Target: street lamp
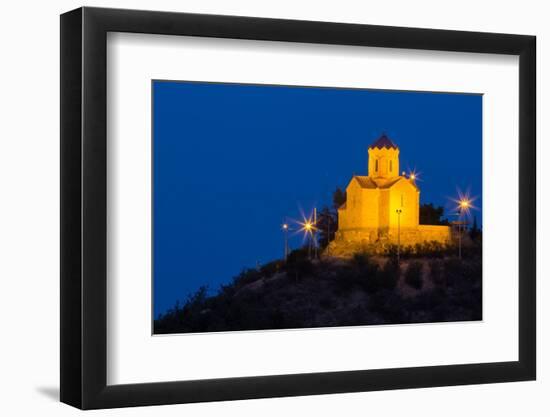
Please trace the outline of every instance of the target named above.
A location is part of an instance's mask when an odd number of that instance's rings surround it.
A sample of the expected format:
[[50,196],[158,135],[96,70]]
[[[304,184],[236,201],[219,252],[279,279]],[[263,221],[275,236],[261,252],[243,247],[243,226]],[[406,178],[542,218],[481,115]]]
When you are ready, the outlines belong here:
[[462,226],[464,215],[465,213],[469,213],[469,211],[472,206],[472,204],[470,200],[466,198],[461,198],[459,201],[458,205],[459,211],[459,221],[458,225],[459,229],[459,253],[458,255],[459,259],[462,259],[462,252],[461,248],[462,240]]
[[[420,171],[419,173],[416,169],[412,170],[409,170],[408,177],[410,181],[414,182],[418,180],[421,180],[419,179],[420,175]],[[405,172],[404,175],[405,177]]]
[[469,192],[470,191],[462,192],[457,187],[458,199],[452,198],[450,199],[456,204],[455,209],[457,213],[453,214],[458,216],[458,220],[451,223],[456,225],[458,229],[458,255],[459,259],[462,259],[462,238],[463,228],[467,223],[465,219],[470,217],[471,214],[471,210],[477,210],[478,208],[473,204],[477,197],[478,196],[471,196]]
[[287,262],[289,250],[288,243],[288,236],[289,226],[287,223],[283,223],[282,228],[284,235],[284,257],[285,263]]
[[[316,232],[317,230],[315,226],[312,235],[314,247],[314,258],[317,259],[318,257],[318,249],[317,245]],[[317,211],[316,207],[314,207],[313,222],[313,223],[316,227],[317,224]]]
[[461,199],[459,205],[461,210],[466,210],[470,208],[471,207],[471,203],[470,201],[466,199]]
[[313,224],[309,219],[304,223],[303,228],[308,238],[308,257],[311,258],[311,249],[313,238]]
[[397,259],[398,265],[400,262],[400,217],[402,213],[402,209],[396,209],[396,211],[398,218],[398,235],[397,254]]
[[[314,243],[315,235],[317,230],[316,223],[316,209],[314,209],[313,215],[308,218],[304,218],[303,222],[298,222],[301,226],[300,231],[304,231],[304,237],[308,239],[308,257],[311,258],[312,246]],[[315,255],[317,255],[317,248],[315,245]]]

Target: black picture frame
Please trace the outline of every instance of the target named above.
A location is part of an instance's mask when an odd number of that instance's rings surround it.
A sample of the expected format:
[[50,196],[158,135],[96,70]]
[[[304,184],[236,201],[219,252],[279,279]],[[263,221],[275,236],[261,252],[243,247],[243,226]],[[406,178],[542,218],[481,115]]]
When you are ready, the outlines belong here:
[[[93,8],[84,7],[61,15],[61,358],[61,401],[81,409],[89,409],[321,394],[534,380],[536,376],[536,121],[536,38],[531,36],[318,22],[162,12]],[[317,373],[134,384],[108,386],[107,382],[107,284],[107,179],[106,42],[108,32],[122,32],[328,44],[517,55],[519,59],[519,317],[519,361]]]

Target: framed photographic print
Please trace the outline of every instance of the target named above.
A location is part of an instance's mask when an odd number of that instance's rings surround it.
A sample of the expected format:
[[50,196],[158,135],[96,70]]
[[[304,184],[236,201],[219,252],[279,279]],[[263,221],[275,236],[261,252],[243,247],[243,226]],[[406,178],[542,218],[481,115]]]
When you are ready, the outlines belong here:
[[535,37],[529,36],[145,11],[83,8],[61,15],[61,401],[85,409],[531,380],[536,376],[535,257]]

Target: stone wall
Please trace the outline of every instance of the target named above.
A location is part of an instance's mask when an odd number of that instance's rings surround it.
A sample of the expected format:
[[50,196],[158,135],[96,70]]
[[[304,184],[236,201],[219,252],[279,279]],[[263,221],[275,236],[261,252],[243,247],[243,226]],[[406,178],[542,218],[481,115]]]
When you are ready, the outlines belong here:
[[[397,229],[399,222],[402,229],[409,228],[417,228],[419,223],[419,198],[420,194],[413,182],[407,179],[402,179],[393,185],[389,190],[389,195],[388,206],[383,210],[386,210],[389,216],[389,222],[386,224],[391,228]],[[398,215],[397,212],[400,208],[402,214]]]
[[337,230],[336,234],[336,238],[335,240],[339,241],[356,242],[371,243],[375,243],[378,239],[378,228],[358,228],[354,229]]
[[341,258],[350,258],[354,256],[354,254],[363,252],[374,253],[382,253],[384,249],[383,245],[374,243],[370,243],[366,240],[345,240],[337,238],[331,242],[328,247],[324,250],[322,256],[325,256]]
[[418,230],[420,234],[420,239],[423,241],[436,241],[442,243],[449,243],[451,240],[451,230],[450,226],[432,225],[419,225]]
[[398,228],[389,228],[387,238],[388,243],[397,244],[399,240],[402,246],[409,245],[413,245],[422,241],[421,236],[417,228],[408,228],[402,227],[398,232]]
[[388,243],[397,243],[398,238],[403,245],[412,245],[419,243],[430,241],[436,241],[442,243],[449,243],[451,240],[451,230],[449,226],[420,225],[416,228],[411,228],[401,227],[399,234],[397,228],[360,228],[340,230],[336,232],[336,240],[341,241],[370,243],[375,243],[379,242]]
[[[335,240],[330,243],[328,250],[326,254],[331,256],[340,257],[351,257],[355,253],[366,251],[374,253],[382,253],[387,246],[391,244],[397,244],[398,240],[398,230],[395,228],[370,228],[368,229],[359,228],[353,229],[340,230],[336,232]],[[401,228],[399,235],[399,239],[402,246],[411,246],[419,243],[435,241],[445,244],[451,242],[451,228],[448,226],[420,225],[416,228]]]

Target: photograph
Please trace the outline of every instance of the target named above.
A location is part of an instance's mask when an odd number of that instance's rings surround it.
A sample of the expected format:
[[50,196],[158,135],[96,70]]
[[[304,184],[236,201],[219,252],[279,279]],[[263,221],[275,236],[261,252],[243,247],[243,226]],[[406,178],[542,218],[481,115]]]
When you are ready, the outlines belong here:
[[482,190],[483,94],[255,84],[245,84],[175,80],[153,80],[151,85],[152,121],[152,162],[153,334],[192,333],[478,321],[483,320],[482,242],[483,230]]
[[337,1],[102,0],[49,2],[32,0],[3,4],[2,127],[2,263],[2,391],[0,416],[80,416],[89,409],[92,417],[182,417],[363,417],[369,415],[416,417],[546,417],[549,413],[550,361],[543,357],[550,344],[550,326],[540,321],[550,317],[550,264],[545,261],[550,248],[550,223],[543,212],[550,194],[550,146],[541,146],[548,118],[541,116],[540,100],[550,103],[550,24],[543,2],[472,2],[446,6],[435,0],[379,2]]

